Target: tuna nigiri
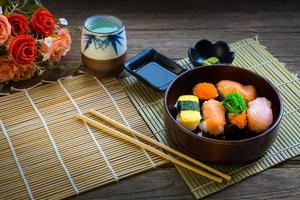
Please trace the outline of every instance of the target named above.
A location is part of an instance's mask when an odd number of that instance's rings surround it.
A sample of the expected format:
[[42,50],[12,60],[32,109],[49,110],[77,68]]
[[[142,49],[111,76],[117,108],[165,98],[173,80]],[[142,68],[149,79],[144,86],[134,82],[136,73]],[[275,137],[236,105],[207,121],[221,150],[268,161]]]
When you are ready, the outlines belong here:
[[219,101],[212,99],[209,100],[204,102],[202,106],[202,111],[204,120],[200,124],[200,128],[204,131],[208,133],[216,136],[222,134],[224,131],[224,127],[226,123],[225,116],[225,110],[224,108]]
[[225,98],[228,95],[233,92],[239,92],[247,102],[254,100],[256,98],[257,94],[256,90],[254,86],[250,85],[245,86],[237,82],[228,80],[223,80],[217,83],[217,89],[220,95]]
[[255,99],[255,100],[248,103],[247,117],[248,121],[248,126],[250,130],[259,133],[264,131],[267,130],[272,123],[273,121],[273,115],[271,107],[271,102],[267,99],[264,97],[260,97]]

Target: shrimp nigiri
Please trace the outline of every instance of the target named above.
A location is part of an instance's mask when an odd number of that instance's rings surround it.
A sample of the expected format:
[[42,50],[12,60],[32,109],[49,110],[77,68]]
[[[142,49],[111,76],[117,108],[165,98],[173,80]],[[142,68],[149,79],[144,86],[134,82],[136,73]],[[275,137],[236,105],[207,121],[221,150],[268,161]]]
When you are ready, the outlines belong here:
[[224,131],[224,127],[226,123],[225,116],[225,110],[224,108],[219,101],[212,99],[209,100],[204,102],[202,106],[202,109],[204,121],[200,123],[200,128],[204,131],[213,135],[217,136],[223,133]]
[[250,85],[245,86],[237,82],[228,80],[223,80],[217,83],[217,88],[220,95],[225,98],[228,95],[233,92],[239,92],[247,102],[254,100],[256,98],[257,94],[256,90],[254,86]]
[[247,117],[248,119],[248,126],[250,130],[255,132],[258,133],[262,132],[268,129],[271,124],[272,124],[273,120],[273,115],[271,107],[271,102],[267,99],[264,97],[260,97],[255,99],[255,100],[248,103]]

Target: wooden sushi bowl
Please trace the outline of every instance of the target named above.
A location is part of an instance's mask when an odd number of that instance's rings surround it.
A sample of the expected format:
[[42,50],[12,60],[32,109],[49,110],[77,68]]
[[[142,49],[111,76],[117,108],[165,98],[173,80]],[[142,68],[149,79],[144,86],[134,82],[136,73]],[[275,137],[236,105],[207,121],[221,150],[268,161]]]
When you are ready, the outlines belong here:
[[[229,164],[246,163],[259,158],[272,144],[276,138],[283,113],[283,104],[279,93],[271,83],[261,76],[251,71],[238,67],[223,65],[212,65],[214,66],[201,67],[195,68],[184,73],[177,77],[168,88],[165,94],[164,101],[164,118],[167,136],[170,143],[182,151],[199,160],[216,163],[225,163]],[[208,82],[216,84],[219,80],[232,80],[245,85],[252,85],[256,88],[258,96],[264,96],[272,102],[273,122],[271,126],[265,131],[250,138],[238,140],[222,140],[200,136],[180,125],[176,120],[174,106],[179,96],[186,94],[190,94],[193,86],[200,82]]]

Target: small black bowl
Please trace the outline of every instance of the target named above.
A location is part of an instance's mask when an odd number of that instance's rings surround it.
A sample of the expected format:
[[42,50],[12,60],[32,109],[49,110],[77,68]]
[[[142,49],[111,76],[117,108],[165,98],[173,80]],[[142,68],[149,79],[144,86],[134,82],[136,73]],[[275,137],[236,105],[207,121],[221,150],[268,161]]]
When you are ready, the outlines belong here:
[[235,56],[234,52],[230,51],[230,47],[228,46],[226,42],[220,41],[217,42],[213,44],[213,43],[205,39],[197,42],[194,48],[189,48],[188,51],[188,55],[191,62],[195,67],[197,66],[201,66],[203,65],[203,61],[211,57],[217,57],[219,60],[219,62],[215,64],[231,64],[233,61]]

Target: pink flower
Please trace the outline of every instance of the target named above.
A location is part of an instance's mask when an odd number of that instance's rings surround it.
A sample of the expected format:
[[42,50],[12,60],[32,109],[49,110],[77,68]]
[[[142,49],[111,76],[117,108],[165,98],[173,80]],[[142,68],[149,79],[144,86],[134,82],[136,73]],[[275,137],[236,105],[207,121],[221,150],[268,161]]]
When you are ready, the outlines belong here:
[[8,38],[11,34],[11,26],[8,21],[8,20],[4,15],[0,15],[0,45],[4,44],[7,40]]
[[41,50],[44,55],[44,60],[48,60],[52,62],[58,62],[61,58],[61,57],[66,55],[66,53],[70,50],[71,44],[71,37],[69,32],[68,29],[63,28],[58,30],[57,34],[53,35],[49,37],[45,38],[41,45]]
[[71,44],[72,43],[71,36],[69,30],[65,28],[62,28],[58,30],[58,34],[61,39],[61,47],[63,47],[63,55],[64,57],[69,50],[70,50]]

